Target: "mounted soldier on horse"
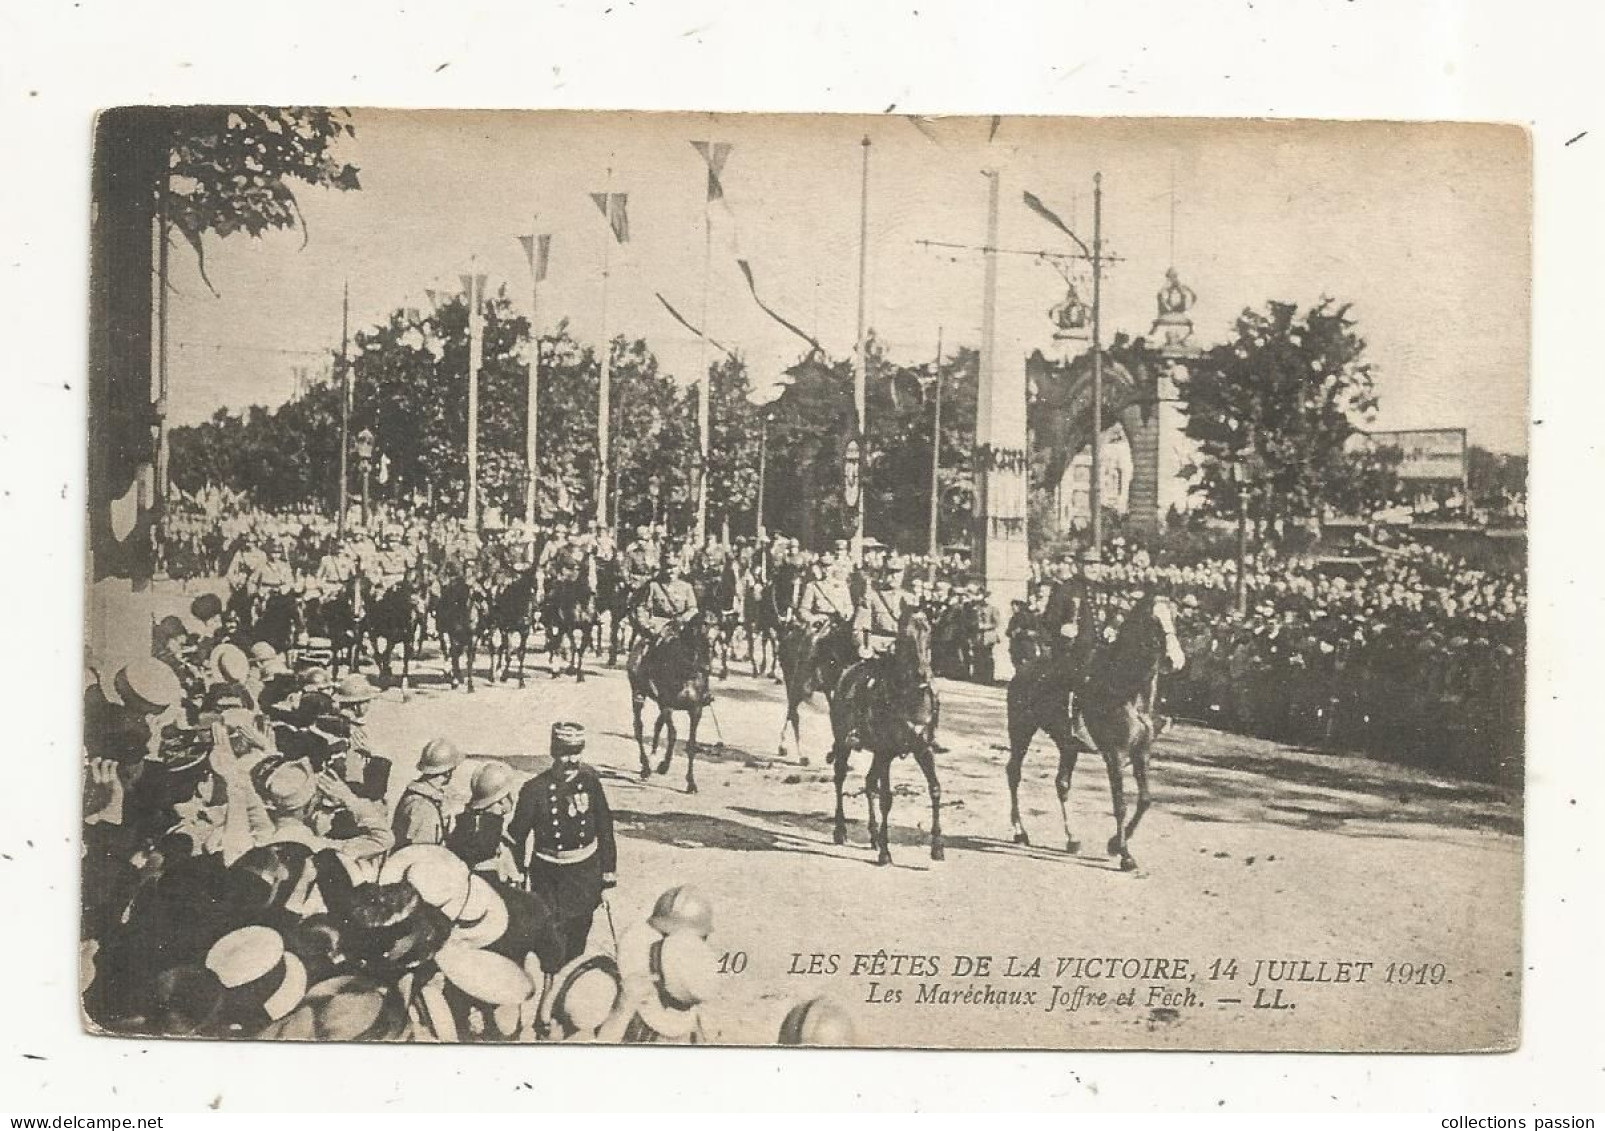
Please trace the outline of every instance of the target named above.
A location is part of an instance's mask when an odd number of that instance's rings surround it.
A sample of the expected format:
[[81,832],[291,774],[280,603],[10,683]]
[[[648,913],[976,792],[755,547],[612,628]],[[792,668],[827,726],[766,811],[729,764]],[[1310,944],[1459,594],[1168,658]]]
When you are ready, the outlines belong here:
[[581,538],[567,530],[545,546],[542,574],[541,618],[546,637],[550,675],[555,679],[562,673],[558,665],[559,649],[566,644],[570,654],[569,672],[580,682],[584,681],[583,657],[590,628],[595,618],[596,573],[594,556]]
[[831,571],[822,560],[813,564],[811,578],[803,587],[791,619],[782,629],[778,655],[786,689],[787,711],[781,729],[779,753],[784,758],[786,730],[790,727],[794,747],[800,752],[800,704],[818,690],[830,702],[843,672],[859,658],[853,631],[854,609],[847,579],[839,567]]
[[665,556],[654,579],[644,588],[630,616],[637,632],[627,660],[627,673],[631,689],[633,722],[643,779],[649,775],[651,768],[643,731],[642,708],[649,698],[657,704],[660,712],[654,727],[652,750],[655,754],[661,730],[668,728],[666,752],[656,771],[664,775],[671,764],[676,735],[672,714],[677,709],[689,714],[687,792],[696,792],[693,757],[698,748],[696,735],[701,713],[712,701],[709,684],[712,626],[700,610],[694,588],[679,575],[672,556]]
[[940,789],[935,768],[935,734],[941,707],[934,685],[930,651],[931,629],[924,612],[911,601],[901,607],[892,648],[856,662],[842,676],[829,705],[835,742],[829,759],[834,765],[835,802],[834,837],[836,844],[846,844],[843,790],[851,751],[868,748],[873,759],[865,780],[870,845],[877,850],[877,864],[891,863],[888,823],[892,800],[889,772],[893,759],[912,753],[926,779],[931,803],[931,858],[940,861],[944,856],[940,819]]

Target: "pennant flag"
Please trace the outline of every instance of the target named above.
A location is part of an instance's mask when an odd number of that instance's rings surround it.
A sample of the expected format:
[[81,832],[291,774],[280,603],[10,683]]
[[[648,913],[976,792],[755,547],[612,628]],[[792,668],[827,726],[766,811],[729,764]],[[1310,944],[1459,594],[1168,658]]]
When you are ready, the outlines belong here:
[[1001,125],[1001,116],[994,114],[991,118],[988,140],[989,145],[995,138]]
[[1051,210],[1033,193],[1027,191],[1022,194],[1025,205],[1042,218],[1060,230],[1079,246],[1086,255],[1090,253],[1081,239]]
[[608,222],[618,243],[623,244],[629,242],[629,227],[627,213],[627,193],[590,193],[591,198]]
[[759,308],[781,325],[809,344],[812,349],[824,353],[823,347],[809,335],[765,304],[758,294],[753,274],[748,261],[740,258],[737,264],[748,283],[754,299]]
[[721,200],[724,194],[720,176],[733,146],[728,143],[717,143],[701,141],[691,141],[692,146],[699,152],[708,168],[707,201]]
[[926,119],[915,115],[905,115],[908,121],[928,140],[940,146],[944,144]]
[[728,357],[734,359],[734,353],[728,348],[690,323],[664,296],[661,292],[655,292],[656,297],[671,316],[684,327],[694,335],[707,341],[722,352]]
[[551,234],[523,236],[518,237],[536,282],[545,281],[548,271],[551,240]]
[[483,301],[487,276],[483,274],[470,275],[464,274],[459,276],[461,281],[464,295],[471,303]]

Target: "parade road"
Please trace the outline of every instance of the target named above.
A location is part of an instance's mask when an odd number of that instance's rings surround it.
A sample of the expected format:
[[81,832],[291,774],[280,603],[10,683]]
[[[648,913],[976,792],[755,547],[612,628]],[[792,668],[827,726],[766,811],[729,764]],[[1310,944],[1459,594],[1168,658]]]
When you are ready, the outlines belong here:
[[[777,683],[732,670],[703,721],[695,794],[686,794],[683,751],[666,775],[640,779],[623,668],[593,667],[582,685],[532,664],[527,686],[482,683],[473,695],[449,688],[433,655],[407,696],[392,688],[372,710],[374,747],[395,759],[398,794],[427,736],[446,734],[474,756],[499,758],[528,773],[541,768],[552,721],[581,721],[618,820],[620,886],[609,896],[613,930],[639,922],[671,883],[695,883],[713,898],[726,992],[708,1012],[716,1041],[769,1043],[794,1002],[825,994],[851,1008],[863,1044],[943,1044],[945,1027],[961,1025],[970,1043],[1063,1045],[1070,1025],[1076,1044],[1247,1047],[1270,1045],[1468,1047],[1511,1027],[1519,1004],[1519,911],[1507,898],[1520,885],[1520,808],[1490,787],[1447,780],[1359,758],[1308,752],[1181,723],[1158,744],[1152,806],[1136,843],[1141,869],[1130,875],[1102,852],[1111,827],[1107,777],[1096,756],[1081,757],[1070,803],[1080,854],[1067,855],[1053,782],[1056,753],[1039,737],[1027,760],[1020,800],[1032,847],[1011,843],[1004,766],[1004,690],[943,681],[940,771],[947,859],[930,860],[925,782],[910,758],[893,765],[892,866],[878,869],[866,841],[861,752],[847,783],[848,845],[833,844],[829,724],[820,700],[804,707],[802,756],[776,752],[784,701]],[[1148,959],[1134,980],[1097,980],[1080,956]],[[1189,961],[1181,983],[1153,964],[1155,958]],[[611,947],[608,915],[598,914],[591,946]],[[1115,1009],[1112,998],[1129,988],[1134,999]],[[1100,1007],[1083,1004],[1100,990],[1109,996]]]

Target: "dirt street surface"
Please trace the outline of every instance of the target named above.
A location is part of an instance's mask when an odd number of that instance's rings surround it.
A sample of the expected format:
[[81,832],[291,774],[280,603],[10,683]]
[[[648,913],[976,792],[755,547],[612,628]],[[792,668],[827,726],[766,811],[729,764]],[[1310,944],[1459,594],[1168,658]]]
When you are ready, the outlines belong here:
[[[833,844],[829,724],[820,698],[802,707],[803,754],[776,752],[784,706],[779,684],[732,671],[703,722],[695,795],[686,794],[683,751],[667,774],[640,781],[624,671],[588,661],[588,681],[552,680],[532,652],[526,688],[482,682],[475,694],[451,690],[432,648],[405,696],[393,686],[372,706],[371,739],[397,765],[392,780],[398,796],[428,738],[447,734],[474,755],[501,758],[525,773],[543,769],[552,721],[579,720],[618,817],[620,885],[609,897],[616,932],[643,920],[659,892],[679,882],[702,886],[716,902],[715,946],[727,957],[723,997],[706,1013],[716,1041],[771,1044],[790,1005],[827,995],[852,1011],[861,1045],[1259,1049],[1458,1050],[1511,1047],[1519,1034],[1522,854],[1520,801],[1494,789],[1349,756],[1309,752],[1179,722],[1155,747],[1152,806],[1131,846],[1140,870],[1126,874],[1103,851],[1113,825],[1102,761],[1083,754],[1074,777],[1071,818],[1081,852],[1068,856],[1053,783],[1057,752],[1039,735],[1026,760],[1020,800],[1032,847],[1010,841],[1003,690],[943,681],[939,761],[946,860],[930,860],[925,782],[910,758],[893,765],[892,866],[877,867],[867,844],[862,783],[868,755],[855,754],[846,797],[849,844]],[[104,639],[90,654],[142,648],[151,617],[184,609],[194,591],[166,585],[160,593],[96,597]],[[611,948],[607,915],[598,912],[590,945]],[[1125,959],[1170,961],[1126,976]],[[472,761],[453,782],[465,796]],[[990,957],[984,974],[963,960]],[[806,973],[813,957],[832,973]],[[1173,959],[1190,961],[1178,980]]]
[[[1133,844],[1140,870],[1126,874],[1102,851],[1112,828],[1106,778],[1100,760],[1082,756],[1072,792],[1072,823],[1082,850],[1068,856],[1052,781],[1057,755],[1040,737],[1028,757],[1020,800],[1032,847],[1014,846],[1009,835],[1001,689],[942,683],[941,774],[946,860],[930,860],[925,782],[910,758],[894,765],[893,866],[876,867],[866,839],[862,776],[868,756],[856,754],[847,801],[849,844],[832,843],[828,721],[819,702],[804,707],[802,756],[776,753],[783,708],[778,684],[741,674],[716,685],[714,716],[704,716],[695,795],[687,795],[682,753],[666,775],[640,780],[623,671],[597,667],[582,685],[532,665],[528,686],[482,685],[474,695],[448,689],[431,661],[405,701],[394,688],[373,709],[373,740],[396,760],[398,790],[425,740],[446,733],[476,755],[504,758],[523,771],[539,770],[553,720],[581,721],[619,821],[621,883],[609,901],[617,932],[643,919],[657,894],[674,883],[698,884],[716,901],[716,942],[728,967],[722,999],[707,1013],[716,1041],[771,1043],[790,1004],[826,994],[851,1010],[863,1045],[912,1045],[1473,1050],[1510,1044],[1519,1018],[1520,808],[1494,791],[1349,757],[1315,754],[1180,723],[1158,747],[1153,804]],[[1068,965],[1073,958],[1190,960],[1182,978],[1175,968]],[[598,913],[592,947],[612,946],[607,915]],[[985,974],[964,964],[988,956]]]

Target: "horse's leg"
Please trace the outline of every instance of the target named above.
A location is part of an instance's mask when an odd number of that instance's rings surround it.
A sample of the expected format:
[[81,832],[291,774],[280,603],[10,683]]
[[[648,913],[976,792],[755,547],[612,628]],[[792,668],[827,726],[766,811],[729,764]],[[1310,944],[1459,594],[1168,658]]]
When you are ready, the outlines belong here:
[[890,784],[890,771],[891,755],[875,751],[874,760],[877,770],[880,815],[879,824],[879,852],[877,858],[877,865],[887,865],[893,862],[889,848],[889,825],[893,796]]
[[869,768],[866,772],[864,783],[864,791],[867,813],[867,825],[870,847],[875,850],[879,849],[881,824],[877,807],[877,782],[879,772],[883,769],[877,757],[872,755]]
[[519,630],[518,665],[517,683],[520,689],[525,688],[525,669],[529,635],[531,630],[529,625],[521,624]]
[[1126,809],[1122,768],[1119,750],[1102,751],[1109,780],[1114,816],[1115,833],[1107,844],[1108,855],[1120,857],[1122,871],[1136,870],[1136,863],[1129,852],[1125,836]]
[[478,636],[477,625],[470,623],[466,636],[465,642],[466,682],[467,690],[471,695],[475,690],[475,670],[477,658]]
[[[632,711],[634,735],[637,742],[640,761],[640,775],[643,780],[650,776],[651,769],[645,745],[642,718],[642,710],[644,703],[644,694],[632,690]],[[655,752],[657,738],[655,729],[653,747]]]
[[932,808],[931,841],[931,858],[938,861],[943,860],[945,855],[940,819],[941,791],[936,772],[934,752],[929,744],[922,740],[916,740],[914,756],[926,779]]
[[[666,728],[666,741],[663,759],[657,767],[657,774],[666,775],[671,765],[677,737],[677,730],[674,722],[672,709],[660,707],[659,726]],[[656,751],[656,740],[653,747]]]
[[413,655],[414,643],[413,639],[414,634],[410,626],[409,626],[402,643],[402,672],[401,689],[405,692],[410,688],[410,667]]
[[548,623],[545,628],[549,675],[551,679],[557,679],[561,673],[558,664],[558,656],[562,634],[561,630],[558,626]]
[[1069,805],[1072,777],[1078,755],[1078,750],[1069,718],[1066,714],[1050,726],[1048,733],[1055,743],[1059,753],[1059,765],[1055,780],[1055,786],[1061,809],[1061,814],[1066,840],[1066,852],[1073,854],[1079,851],[1081,844],[1072,836]]
[[574,672],[577,682],[581,683],[585,682],[584,657],[590,631],[589,627],[583,627],[577,634],[574,655]]
[[847,842],[843,801],[844,784],[848,769],[848,753],[840,750],[834,760],[834,783],[836,803],[834,818],[834,844],[843,845]]
[[1010,818],[1013,842],[1017,844],[1029,845],[1030,841],[1021,819],[1018,796],[1024,759],[1035,730],[1035,724],[1023,717],[1029,713],[1026,708],[1010,702],[1007,708],[1007,720],[1010,754],[1006,767],[1006,777],[1010,794]]
[[1136,804],[1130,820],[1125,829],[1125,835],[1128,845],[1150,803],[1150,797],[1148,777],[1148,757],[1149,751],[1146,742],[1140,740],[1133,747],[1130,757],[1137,794]]
[[689,730],[687,742],[685,747],[687,760],[687,776],[686,783],[687,793],[697,793],[698,789],[694,777],[695,754],[700,748],[696,737],[702,711],[701,703],[695,703],[688,709],[689,723]]
[[793,748],[800,753],[800,726],[799,707],[800,699],[794,698],[791,689],[787,687],[787,710],[782,722],[778,745],[778,756],[782,759],[786,757],[785,739],[788,726],[793,734]]

